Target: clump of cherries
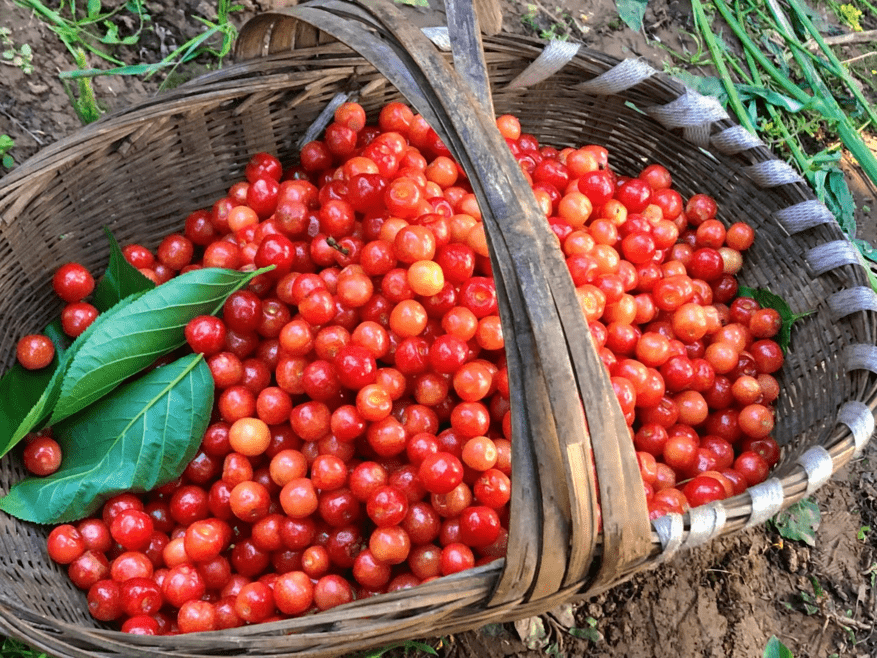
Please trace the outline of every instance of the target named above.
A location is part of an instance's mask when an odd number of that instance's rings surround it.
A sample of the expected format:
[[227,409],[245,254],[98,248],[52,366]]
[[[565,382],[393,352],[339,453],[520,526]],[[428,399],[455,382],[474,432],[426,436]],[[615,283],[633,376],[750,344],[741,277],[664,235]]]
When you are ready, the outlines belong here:
[[[121,494],[106,502],[99,517],[56,527],[48,538],[48,552],[88,594],[90,614],[132,633],[173,633],[221,629],[303,614],[417,584],[499,558],[506,552],[511,476],[508,374],[489,255],[478,205],[464,174],[424,119],[399,102],[384,106],[375,125],[367,125],[363,107],[349,102],[339,108],[322,141],[309,142],[301,151],[300,164],[284,171],[276,157],[260,152],[246,166],[246,180],[234,184],[211,208],[188,215],[183,233],[166,236],[154,254],[139,244],[123,248],[128,261],[158,284],[195,267],[276,268],[229,297],[219,317],[197,316],[185,329],[190,348],[205,355],[217,388],[215,413],[198,452],[181,477],[145,495]],[[496,123],[527,177],[565,256],[584,313],[631,431],[652,518],[740,493],[765,479],[780,450],[771,436],[783,352],[773,338],[782,325],[778,313],[737,295],[736,275],[755,232],[742,221],[724,227],[712,198],[699,193],[683,201],[664,166],[652,165],[630,179],[610,170],[607,149],[595,145],[557,150],[522,132],[517,118],[505,114]],[[65,331],[75,337],[98,315],[85,300],[95,283],[83,266],[68,263],[54,277],[55,290],[68,303],[61,318]],[[59,466],[60,450],[47,431],[29,441],[24,462],[35,474],[48,474]],[[34,336],[22,338],[17,355],[26,368],[51,362],[51,342]]]

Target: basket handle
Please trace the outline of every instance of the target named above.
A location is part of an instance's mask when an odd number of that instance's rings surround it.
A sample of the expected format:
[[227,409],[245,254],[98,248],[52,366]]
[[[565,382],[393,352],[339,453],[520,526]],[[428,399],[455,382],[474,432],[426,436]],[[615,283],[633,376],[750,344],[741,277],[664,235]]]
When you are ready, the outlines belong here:
[[[507,328],[506,349],[512,394],[513,458],[513,506],[521,519],[510,528],[508,556],[490,605],[512,605],[522,601],[548,608],[559,602],[558,595],[617,580],[645,559],[651,551],[650,528],[634,450],[617,400],[592,342],[569,275],[553,235],[521,171],[483,104],[469,90],[469,86],[426,38],[389,2],[352,3],[335,0],[320,0],[288,8],[242,30],[242,55],[278,52],[271,42],[294,43],[280,32],[291,30],[299,37],[304,34],[294,20],[299,19],[345,43],[372,63],[430,123],[467,173],[480,204],[491,253],[503,326]],[[591,568],[596,551],[601,511],[603,530],[602,560],[596,575]],[[593,477],[596,460],[602,508],[598,507]]]
[[[285,8],[279,8],[255,16],[247,21],[239,32],[234,45],[234,61],[243,61],[299,48],[309,48],[335,40],[324,32],[305,22],[297,20],[287,13]],[[502,10],[498,0],[470,0],[467,7],[474,10],[478,28],[474,32],[480,43],[480,34],[492,36],[501,32],[503,23]],[[449,14],[457,4],[448,2],[447,6],[449,27],[453,21]],[[293,0],[291,6],[298,4],[298,0]]]
[[[450,42],[453,46],[452,51],[455,70],[466,83],[469,90],[480,102],[483,110],[490,116],[495,116],[490,89],[489,76],[485,60],[477,10],[470,1],[446,0],[445,4]],[[481,0],[482,5],[489,0]],[[497,5],[496,1],[489,4]]]

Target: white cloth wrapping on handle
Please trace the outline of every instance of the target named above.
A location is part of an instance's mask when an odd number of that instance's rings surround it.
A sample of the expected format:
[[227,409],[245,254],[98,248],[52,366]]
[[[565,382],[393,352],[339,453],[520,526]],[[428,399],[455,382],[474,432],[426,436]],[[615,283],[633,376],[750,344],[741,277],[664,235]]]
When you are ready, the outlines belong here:
[[807,474],[807,487],[805,495],[809,496],[829,480],[833,472],[833,461],[828,451],[822,445],[817,445],[810,448],[798,458],[797,463],[802,466]]
[[793,168],[785,162],[774,159],[757,163],[744,168],[747,173],[753,180],[756,184],[763,188],[775,187],[783,184],[800,183],[804,181]]
[[764,482],[750,487],[747,491],[752,501],[752,509],[750,517],[744,527],[748,529],[762,524],[782,509],[784,498],[782,483],[776,478],[770,478]]
[[834,320],[838,320],[851,314],[856,312],[867,311],[877,311],[877,293],[871,288],[867,286],[859,286],[841,290],[831,295],[828,299],[828,306]]
[[875,428],[875,421],[873,413],[868,405],[862,402],[853,400],[845,403],[840,409],[838,413],[838,422],[847,425],[850,429],[853,435],[855,443],[855,448],[854,457],[860,456],[865,446],[874,432]]
[[539,83],[558,72],[577,55],[580,49],[580,45],[575,43],[566,41],[552,40],[534,61],[523,71],[507,85],[506,89],[522,89]]
[[776,212],[774,216],[788,233],[792,235],[819,225],[835,222],[834,216],[824,204],[816,199],[811,199],[782,209]]
[[435,27],[428,27],[422,28],[422,32],[441,50],[445,52],[450,52],[452,49],[448,28],[444,26],[439,26]]
[[602,74],[592,79],[578,84],[573,88],[597,95],[613,95],[630,88],[658,73],[655,69],[645,62],[639,59],[626,59]]
[[760,146],[764,146],[764,142],[759,138],[741,126],[736,125],[723,130],[712,137],[711,139],[713,146],[721,152],[730,155],[734,155],[746,150]]
[[657,563],[661,563],[671,559],[682,546],[684,528],[684,524],[682,515],[674,513],[669,513],[652,521],[652,525],[658,535],[663,550],[656,560]]
[[843,239],[824,243],[810,249],[804,257],[816,276],[821,275],[830,270],[846,265],[859,264],[858,252],[855,246],[847,240]]

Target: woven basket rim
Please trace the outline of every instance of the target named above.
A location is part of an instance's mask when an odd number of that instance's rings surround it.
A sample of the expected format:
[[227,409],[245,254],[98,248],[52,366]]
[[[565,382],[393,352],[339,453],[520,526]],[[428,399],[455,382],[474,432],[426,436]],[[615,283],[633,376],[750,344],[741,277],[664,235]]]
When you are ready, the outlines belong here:
[[[256,62],[244,61],[223,70],[208,74],[155,99],[149,99],[111,115],[44,149],[0,180],[0,213],[14,215],[28,196],[24,189],[33,178],[49,177],[58,170],[72,165],[95,140],[114,140],[128,137],[131,127],[147,118],[151,121],[179,114],[193,98],[219,103],[239,96],[242,81],[246,81],[249,93],[256,93],[286,79],[288,73],[273,73],[272,64],[282,65],[291,58],[306,57],[308,52],[270,54]],[[350,611],[374,604],[366,600],[321,614],[320,618],[304,618],[228,632],[226,636],[271,634],[276,632],[330,625],[347,617]],[[861,447],[850,426],[839,424],[827,443],[834,472],[846,464]],[[82,634],[102,638],[111,643],[121,642],[141,647],[147,655],[159,655],[146,648],[189,647],[189,640],[162,638],[135,639],[112,630],[90,629]],[[660,102],[670,102],[685,92],[685,88],[667,76],[659,73],[638,85],[634,93],[644,97],[652,95]],[[751,494],[745,493],[722,502],[727,521],[721,534],[740,530],[752,514]],[[33,630],[46,624],[46,619],[41,620],[23,610],[17,610],[13,600],[0,605],[0,626],[9,626],[8,632],[18,635],[14,620],[27,618],[35,646],[47,641]],[[809,475],[802,465],[780,479],[784,508],[807,495]],[[523,59],[536,57],[540,51],[538,40],[502,35],[485,39],[488,55],[498,48],[517,48]],[[417,594],[434,589],[443,592],[458,582],[487,577],[502,568],[502,563],[496,562],[471,572],[426,584]],[[651,566],[666,558],[667,535],[652,530]],[[682,529],[672,540],[685,544],[693,525],[702,522],[702,515],[715,513],[706,509],[693,517],[688,513],[681,519]],[[583,48],[578,57],[593,67],[603,64],[609,69],[621,61]],[[750,164],[774,160],[772,154],[762,145],[747,150],[738,157]],[[782,187],[783,194],[793,199],[808,200],[814,197],[805,184],[793,183]],[[358,56],[345,54],[340,46],[319,46],[313,49],[315,55],[329,52],[332,58],[357,60]],[[417,597],[409,592],[400,592],[381,599],[380,605],[390,608]],[[71,631],[72,625],[53,620],[53,632]],[[714,123],[714,130],[720,130],[735,125],[729,120]],[[874,413],[877,401],[872,393],[866,405]]]

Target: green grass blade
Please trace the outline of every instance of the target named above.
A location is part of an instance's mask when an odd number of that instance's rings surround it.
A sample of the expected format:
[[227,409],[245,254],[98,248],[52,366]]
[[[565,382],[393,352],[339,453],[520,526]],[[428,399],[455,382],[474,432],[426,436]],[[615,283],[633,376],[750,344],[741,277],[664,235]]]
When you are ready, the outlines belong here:
[[[826,84],[816,70],[812,62],[793,48],[792,52],[810,86],[823,101],[822,110],[826,118],[836,122],[838,134],[841,140],[857,161],[865,173],[873,182],[877,185],[877,158],[864,142],[858,132],[842,109]],[[767,0],[767,5],[773,15],[779,32],[787,42],[796,40],[788,18],[776,0]]]
[[836,75],[850,91],[863,108],[873,127],[877,125],[877,113],[864,96],[858,86],[847,71],[845,67],[826,43],[798,0],[789,0],[789,4],[795,12],[798,19],[808,32],[810,36],[819,46],[825,56],[832,65]]
[[755,42],[749,36],[741,24],[737,20],[724,0],[713,0],[714,4],[745,49],[763,70],[789,95],[803,104],[809,104],[813,102],[813,98],[790,80],[767,58]]
[[741,124],[752,134],[758,134],[751,120],[748,113],[743,106],[725,63],[724,55],[719,47],[707,21],[701,0],[692,0],[692,5],[696,27],[701,33],[712,56],[713,62],[720,75],[721,80],[727,94],[729,103]]

